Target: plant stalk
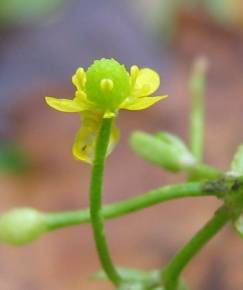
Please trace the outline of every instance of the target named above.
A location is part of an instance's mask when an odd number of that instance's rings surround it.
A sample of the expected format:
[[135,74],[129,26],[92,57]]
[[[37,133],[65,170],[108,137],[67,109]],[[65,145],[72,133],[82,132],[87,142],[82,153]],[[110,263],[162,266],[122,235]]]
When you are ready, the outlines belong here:
[[196,59],[194,64],[192,73],[189,84],[192,100],[192,106],[190,120],[190,126],[191,150],[195,157],[197,158],[198,162],[202,162],[203,156],[203,151],[204,129],[204,99],[203,101],[205,91],[206,73],[208,64],[206,58],[201,57]]
[[97,252],[102,266],[105,272],[114,285],[117,286],[121,283],[121,279],[113,263],[109,252],[108,245],[106,239],[104,225],[104,221],[102,213],[102,198],[103,182],[104,168],[106,156],[107,149],[109,142],[110,135],[112,124],[113,118],[109,118],[107,119],[103,119],[101,125],[99,133],[97,139],[96,144],[95,155],[93,164],[92,171],[90,186],[90,214],[93,232],[94,237],[96,245]]
[[[104,205],[102,209],[102,215],[104,219],[110,219],[115,218],[131,213],[135,212],[160,203],[167,201],[181,198],[192,197],[210,196],[214,196],[217,194],[211,190],[210,191],[204,190],[204,182],[192,182],[188,183],[174,185],[164,186],[160,188],[154,189],[140,195],[128,199],[123,201],[116,202],[112,204]],[[90,223],[90,212],[89,208],[85,208],[87,209],[79,210],[62,212],[46,213],[46,223],[48,231],[51,231],[62,228],[76,225]]]
[[215,214],[209,222],[200,230],[197,233],[172,259],[166,267],[162,272],[162,283],[166,290],[176,290],[178,285],[179,279],[182,271],[185,267],[192,259],[207,243],[214,236],[221,230],[226,223],[230,220],[231,216],[230,214],[224,206],[223,206],[217,210]]

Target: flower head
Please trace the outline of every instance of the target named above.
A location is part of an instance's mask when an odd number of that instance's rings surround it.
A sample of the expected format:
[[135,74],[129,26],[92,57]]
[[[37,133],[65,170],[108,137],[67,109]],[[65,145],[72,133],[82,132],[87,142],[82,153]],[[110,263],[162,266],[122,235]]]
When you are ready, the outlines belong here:
[[100,60],[96,60],[88,69],[86,75],[86,82],[85,89],[87,96],[88,100],[92,102],[107,112],[116,112],[116,111],[124,100],[126,99],[130,92],[129,75],[124,66],[119,63],[113,59],[102,59]]
[[[76,112],[81,113],[82,125],[76,136],[73,148],[73,154],[77,159],[92,163],[96,139],[102,118],[111,118],[115,117],[120,109],[135,110],[140,110],[148,108],[167,96],[162,96],[150,97],[151,94],[158,89],[160,82],[159,75],[154,71],[148,68],[144,68],[140,69],[136,66],[132,66],[129,74],[125,67],[115,60],[103,58],[94,62],[86,71],[82,68],[78,68],[76,72],[72,77],[72,81],[76,89],[75,95],[73,99],[59,99],[51,97],[46,97],[46,101],[48,105],[57,110],[64,112]],[[113,149],[119,138],[119,130],[113,123],[113,127],[108,150],[108,154]]]

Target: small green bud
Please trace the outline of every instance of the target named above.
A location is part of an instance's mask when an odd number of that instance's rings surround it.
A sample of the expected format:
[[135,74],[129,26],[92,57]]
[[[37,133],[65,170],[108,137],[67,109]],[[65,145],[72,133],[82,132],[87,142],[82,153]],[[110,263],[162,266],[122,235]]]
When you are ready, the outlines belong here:
[[124,66],[119,63],[113,59],[107,59],[103,58],[95,61],[88,69],[86,75],[87,78],[85,87],[87,94],[87,98],[92,102],[98,105],[103,109],[108,110],[112,112],[116,110],[123,101],[129,96],[130,90],[130,84],[129,75]]
[[235,176],[233,177],[242,176],[243,174],[243,145],[240,145],[237,150],[235,154],[231,163],[231,169],[228,173],[228,175]]
[[131,137],[131,145],[135,152],[136,152],[146,160],[151,162],[157,165],[161,166],[169,171],[176,172],[186,169],[196,164],[196,161],[192,154],[190,153],[183,142],[177,137],[171,134],[165,132],[161,132],[154,136],[146,133],[140,132],[134,132]]
[[22,245],[27,244],[39,238],[46,230],[45,219],[43,214],[34,209],[30,208],[20,208],[18,209],[14,209],[4,214],[0,218],[0,240],[8,244],[15,245]]

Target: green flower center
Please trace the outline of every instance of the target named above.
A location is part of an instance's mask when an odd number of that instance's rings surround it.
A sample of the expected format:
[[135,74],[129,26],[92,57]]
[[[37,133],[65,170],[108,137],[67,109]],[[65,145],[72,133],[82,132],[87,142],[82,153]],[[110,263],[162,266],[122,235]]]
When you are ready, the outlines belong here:
[[88,69],[86,76],[87,76],[86,87],[87,98],[91,101],[96,104],[103,109],[108,110],[112,112],[116,111],[121,103],[129,96],[130,88],[129,75],[124,66],[119,63],[113,59],[107,59],[103,58],[95,61]]

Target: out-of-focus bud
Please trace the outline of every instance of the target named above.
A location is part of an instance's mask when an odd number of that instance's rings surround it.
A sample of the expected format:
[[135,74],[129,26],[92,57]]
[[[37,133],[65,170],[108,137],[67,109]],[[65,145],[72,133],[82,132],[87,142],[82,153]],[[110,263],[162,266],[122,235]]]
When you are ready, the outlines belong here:
[[8,244],[15,245],[22,245],[27,244],[39,238],[46,231],[45,218],[43,214],[36,210],[31,208],[21,208],[17,209],[13,209],[8,212],[3,214],[0,218],[0,240]]
[[176,172],[190,168],[197,162],[196,160],[186,147],[184,143],[177,137],[173,135],[166,132],[161,132],[155,135],[152,135],[139,131],[132,134],[130,142],[133,149],[137,153],[144,158],[144,159],[162,167],[169,171]]
[[240,145],[237,150],[235,154],[231,163],[231,168],[229,172],[227,174],[231,176],[237,177],[238,176],[242,176],[243,174],[243,145]]

